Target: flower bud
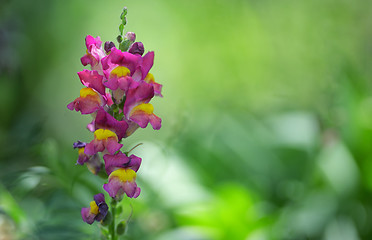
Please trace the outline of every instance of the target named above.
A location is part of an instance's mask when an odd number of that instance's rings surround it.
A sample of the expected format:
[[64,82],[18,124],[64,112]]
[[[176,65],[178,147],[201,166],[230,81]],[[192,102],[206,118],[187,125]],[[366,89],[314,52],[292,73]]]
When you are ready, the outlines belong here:
[[126,223],[127,222],[123,221],[121,222],[117,225],[117,229],[116,230],[118,235],[121,235],[125,233]]
[[110,49],[116,46],[115,45],[113,42],[109,41],[107,41],[106,43],[105,41],[104,47],[104,51],[105,49],[106,53],[108,53],[112,50]]
[[142,42],[136,42],[132,44],[129,49],[128,52],[134,54],[140,54],[142,56],[144,52],[144,46]]
[[127,32],[125,35],[125,36],[129,41],[134,42],[136,38],[136,34],[133,32]]
[[86,143],[84,142],[82,142],[78,140],[78,141],[73,143],[73,147],[74,149],[77,148],[82,148],[86,146]]
[[123,40],[122,36],[120,35],[118,35],[117,38],[118,43],[121,43]]
[[127,7],[124,7],[122,12],[120,16],[120,19],[123,19],[127,14]]
[[124,39],[124,41],[122,41],[119,45],[119,49],[122,51],[127,51],[129,47],[131,44],[131,43],[128,39]]
[[125,16],[122,20],[122,24],[125,25],[127,24],[127,20]]
[[125,25],[121,24],[119,26],[119,31],[121,35],[123,34],[124,26]]

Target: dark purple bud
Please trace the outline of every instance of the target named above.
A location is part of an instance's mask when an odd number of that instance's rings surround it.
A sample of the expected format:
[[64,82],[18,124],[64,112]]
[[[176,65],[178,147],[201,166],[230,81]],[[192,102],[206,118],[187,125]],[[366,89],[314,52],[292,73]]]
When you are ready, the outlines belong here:
[[108,211],[108,206],[105,201],[104,195],[101,193],[100,193],[94,196],[94,198],[95,202],[99,209],[99,213],[98,214],[95,218],[96,221],[100,221],[104,219]]
[[144,52],[144,46],[142,42],[136,42],[132,44],[129,49],[128,52],[134,54],[140,54],[142,56]]
[[115,47],[115,44],[112,42],[111,41],[107,41],[106,43],[105,41],[104,48],[104,49],[106,52],[107,53],[111,51],[111,48]]
[[136,34],[133,32],[127,32],[125,35],[125,36],[129,41],[134,42],[136,38]]
[[120,44],[123,40],[122,36],[120,35],[118,35],[117,38],[118,43]]
[[86,143],[84,142],[78,141],[74,143],[73,142],[73,146],[74,150],[76,148],[82,148],[86,146]]

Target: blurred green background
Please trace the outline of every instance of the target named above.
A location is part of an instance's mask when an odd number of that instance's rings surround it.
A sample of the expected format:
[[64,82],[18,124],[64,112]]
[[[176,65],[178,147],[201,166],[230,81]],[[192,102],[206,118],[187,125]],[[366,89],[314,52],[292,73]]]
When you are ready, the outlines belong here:
[[135,1],[63,0],[0,0],[0,240],[33,239],[99,239],[99,228],[82,222],[79,209],[88,205],[93,195],[102,192],[102,180],[88,172],[85,167],[76,166],[77,152],[71,148],[75,140],[90,141],[93,135],[84,128],[91,118],[68,110],[65,106],[78,96],[81,85],[76,73],[84,69],[79,60],[85,53],[85,35],[100,36],[103,41],[114,41],[118,33],[119,17],[123,6],[128,6],[128,23],[126,30],[135,32],[147,51],[155,50],[155,64],[152,70],[156,80],[164,85],[162,98],[153,99],[155,113],[163,119],[162,130],[141,129],[124,141],[126,150],[143,141],[145,143],[133,152],[144,159],[137,178],[142,191],[138,199],[124,200],[125,214],[130,214],[129,203],[133,204],[134,212],[125,239],[158,240],[246,240],[307,239],[340,240],[372,239],[372,34],[372,2],[367,0],[219,0],[189,1],[149,0]]

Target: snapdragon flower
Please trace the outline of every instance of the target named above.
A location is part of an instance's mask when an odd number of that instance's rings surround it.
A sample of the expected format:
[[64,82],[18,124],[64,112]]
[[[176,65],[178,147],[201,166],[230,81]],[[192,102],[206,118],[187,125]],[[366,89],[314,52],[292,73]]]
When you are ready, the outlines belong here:
[[93,38],[91,35],[88,35],[85,40],[87,51],[86,49],[86,53],[81,59],[81,63],[85,66],[89,64],[91,65],[92,70],[94,70],[99,71],[97,72],[101,74],[103,73],[101,59],[107,55],[105,53],[101,46],[102,44],[100,37]]
[[155,79],[153,75],[154,74],[148,73],[144,80],[146,82],[152,85],[153,85],[154,89],[154,93],[156,97],[157,96],[163,97],[161,93],[162,87],[162,85],[156,82],[155,83]]
[[123,145],[118,143],[118,139],[117,135],[113,132],[107,129],[97,129],[94,133],[94,138],[91,142],[86,145],[84,152],[88,155],[93,155],[99,152],[103,152],[106,150],[108,153],[113,154],[120,149]]
[[149,101],[151,100],[154,95],[154,89],[152,85],[145,82],[142,82],[137,88],[129,90],[127,94],[127,99],[124,105],[123,111],[126,118],[129,122],[135,122],[139,127],[144,128],[150,123],[155,131],[161,128],[161,119],[153,113],[154,109],[152,105]]
[[97,129],[107,129],[113,132],[117,135],[118,141],[120,141],[124,136],[128,127],[128,123],[126,121],[122,120],[123,121],[118,121],[102,108],[100,108],[97,112],[97,114],[94,123],[94,128]]
[[128,197],[133,198],[137,198],[140,194],[141,189],[138,187],[135,181],[136,179],[136,173],[133,169],[129,168],[120,168],[110,173],[108,183],[103,185],[103,188],[109,193],[110,197],[115,198],[113,199],[120,200],[125,192]]
[[121,199],[124,192],[129,198],[134,198],[138,197],[140,193],[140,189],[135,182],[136,178],[136,173],[140,166],[142,159],[134,155],[128,156],[121,152],[116,153],[118,154],[112,155],[107,154],[103,156],[105,163],[105,167],[106,171],[109,176],[109,182],[102,187],[108,192],[110,196],[116,199]]
[[81,210],[81,214],[83,221],[89,224],[91,224],[95,221],[100,221],[104,219],[108,211],[108,206],[105,201],[104,195],[101,193],[98,194],[94,196],[94,201],[90,201],[90,206],[87,208],[82,208]]
[[134,155],[129,156],[129,157],[125,154],[119,151],[119,152],[113,155],[106,154],[103,157],[105,164],[105,169],[107,174],[110,175],[112,172],[121,168],[127,168],[131,169],[136,172],[137,172],[141,164],[142,160],[142,159]]
[[68,109],[73,110],[79,111],[83,114],[90,114],[95,112],[99,110],[98,109],[106,104],[106,99],[104,98],[97,92],[91,88],[84,88],[80,90],[80,97],[76,98],[74,101],[67,105]]
[[102,74],[101,76],[97,71],[86,70],[82,70],[84,71],[78,72],[78,75],[80,79],[82,84],[87,87],[93,89],[99,93],[103,96],[105,95],[105,87],[102,82],[103,78]]

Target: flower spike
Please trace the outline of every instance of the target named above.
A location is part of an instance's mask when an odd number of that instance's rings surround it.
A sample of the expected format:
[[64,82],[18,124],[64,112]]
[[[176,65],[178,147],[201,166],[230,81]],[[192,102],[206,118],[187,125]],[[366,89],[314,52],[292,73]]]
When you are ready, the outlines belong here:
[[137,129],[147,127],[149,122],[155,130],[161,129],[161,118],[154,114],[154,107],[150,102],[154,96],[162,96],[162,85],[156,82],[150,71],[154,63],[154,52],[150,51],[146,53],[143,43],[136,40],[136,34],[132,32],[125,32],[124,28],[127,23],[127,8],[125,7],[120,16],[119,35],[117,39],[118,43],[117,48],[113,42],[107,40],[102,47],[101,37],[88,35],[85,39],[86,53],[81,59],[82,65],[91,68],[82,70],[77,73],[81,83],[84,87],[80,90],[80,96],[68,104],[67,108],[92,117],[87,125],[87,129],[94,134],[93,138],[89,143],[77,141],[73,145],[78,151],[77,165],[85,165],[94,174],[107,180],[102,186],[111,198],[110,209],[106,203],[104,194],[100,193],[94,196],[94,201],[90,202],[89,207],[81,208],[81,215],[84,222],[91,224],[95,221],[100,222],[104,238],[111,239],[117,239],[117,235],[124,234],[123,222],[115,223],[115,219],[122,218],[116,210],[117,204],[126,196],[130,198],[136,198],[140,195],[141,189],[136,182],[137,174],[142,162],[141,158],[129,153],[133,150],[123,149],[122,141],[134,133]]

